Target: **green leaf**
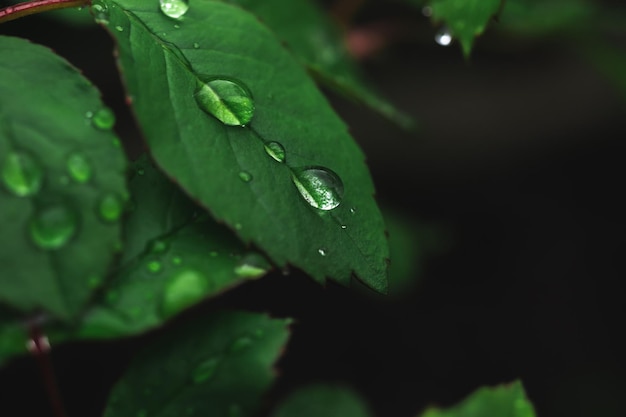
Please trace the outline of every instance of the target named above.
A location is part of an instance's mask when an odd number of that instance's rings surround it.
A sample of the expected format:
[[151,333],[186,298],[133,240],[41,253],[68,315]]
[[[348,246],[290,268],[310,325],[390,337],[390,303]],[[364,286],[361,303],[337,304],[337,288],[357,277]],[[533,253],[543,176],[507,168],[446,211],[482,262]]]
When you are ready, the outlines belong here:
[[291,321],[283,319],[271,319],[263,314],[242,312],[217,312],[208,317],[184,323],[165,334],[137,355],[127,372],[113,388],[103,417],[140,416],[178,417],[191,415],[219,417],[239,416],[243,417],[252,415],[257,407],[263,394],[273,381],[275,374],[272,368],[288,338],[287,324]]
[[351,388],[336,384],[315,384],[300,389],[291,394],[272,414],[270,417],[372,417],[372,414],[368,408],[363,398]]
[[364,104],[393,122],[405,128],[413,128],[414,120],[401,112],[381,96],[366,78],[357,64],[349,53],[339,28],[317,4],[310,0],[268,0],[264,1],[250,0],[224,0],[225,2],[239,5],[257,16],[288,46],[290,50],[312,73],[321,83],[351,99]]
[[48,49],[22,39],[2,36],[0,42],[2,57],[0,64],[0,216],[3,220],[2,241],[0,248],[0,302],[24,313],[31,313],[43,309],[63,320],[74,319],[100,284],[119,245],[121,229],[120,221],[127,196],[124,175],[126,161],[118,140],[111,130],[115,117],[104,107],[96,88],[68,63]]
[[[36,15],[46,19],[53,19],[65,24],[75,27],[94,26],[94,20],[89,11],[89,7],[76,7],[74,8],[66,8],[49,11]],[[5,0],[0,3],[1,8],[5,4],[9,5],[13,4],[24,3],[24,0]]]
[[438,408],[432,407],[420,414],[420,417],[482,417],[486,416],[509,417],[536,417],[535,411],[533,406],[527,398],[521,381],[517,380],[509,384],[504,384],[493,387],[481,387],[472,393],[457,405],[443,410]]
[[10,358],[21,355],[27,352],[27,343],[29,339],[28,327],[26,322],[19,319],[15,314],[4,309],[0,309],[0,367],[4,366]]
[[[346,127],[300,65],[253,15],[239,8],[216,1],[195,2],[181,20],[169,19],[151,3],[138,0],[106,0],[109,16],[108,27],[118,43],[120,61],[126,85],[133,100],[133,107],[154,158],[161,168],[218,220],[230,226],[244,242],[253,244],[266,252],[275,265],[292,264],[322,283],[329,277],[347,286],[354,275],[379,291],[385,291],[388,250],[382,217],[373,197],[374,188],[361,150],[347,132]],[[216,80],[231,82],[241,86],[239,100],[253,97],[254,115],[250,124],[243,127],[226,125],[220,121],[232,108],[226,103],[211,109],[195,93]],[[264,149],[278,142],[285,152],[284,162],[279,162]],[[323,187],[331,184],[321,192],[300,193],[306,188]],[[321,167],[332,172],[301,171],[309,167]],[[337,208],[330,209],[336,201],[342,202]]]
[[437,23],[441,22],[447,26],[450,31],[452,36],[460,41],[465,57],[469,57],[473,46],[475,37],[483,33],[492,17],[497,14],[502,4],[502,0],[431,0],[430,5],[432,12],[432,20]]

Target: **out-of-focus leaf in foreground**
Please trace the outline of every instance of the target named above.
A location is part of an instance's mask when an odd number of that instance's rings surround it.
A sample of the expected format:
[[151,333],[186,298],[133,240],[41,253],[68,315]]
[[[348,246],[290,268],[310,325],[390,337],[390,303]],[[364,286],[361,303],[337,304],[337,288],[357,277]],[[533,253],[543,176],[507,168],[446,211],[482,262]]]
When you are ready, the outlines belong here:
[[271,415],[271,417],[317,417],[321,416],[328,417],[372,417],[373,415],[368,408],[366,401],[354,390],[346,386],[335,384],[315,384],[297,390],[289,395],[276,409]]

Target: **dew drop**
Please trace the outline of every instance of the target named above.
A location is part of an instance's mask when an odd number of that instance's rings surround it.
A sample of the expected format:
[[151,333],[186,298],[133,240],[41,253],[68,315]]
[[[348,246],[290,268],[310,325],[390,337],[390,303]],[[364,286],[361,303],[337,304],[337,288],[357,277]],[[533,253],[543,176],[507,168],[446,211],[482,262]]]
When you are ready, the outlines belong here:
[[119,32],[123,32],[124,30],[124,28],[123,27],[118,25],[118,26],[115,27],[115,29]]
[[215,117],[226,125],[233,126],[244,126],[250,122],[254,113],[254,105],[250,91],[240,83],[230,80],[219,78],[215,78],[200,83],[194,95],[197,103],[200,108],[207,113]]
[[326,256],[327,254],[327,250],[324,248],[320,248],[319,250],[318,248],[318,253],[322,256]]
[[106,221],[111,222],[117,221],[120,217],[123,211],[123,204],[120,198],[116,194],[112,193],[109,193],[104,196],[101,199],[98,206],[98,212],[101,218]]
[[86,183],[91,177],[92,171],[91,166],[84,156],[78,153],[74,153],[69,156],[66,163],[67,169],[71,177],[76,181],[80,183]]
[[100,109],[94,113],[92,118],[91,118],[93,126],[101,130],[110,130],[114,126],[115,122],[115,116],[112,110],[107,107]]
[[158,261],[151,261],[146,264],[146,268],[149,272],[156,273],[160,272],[162,268],[162,266],[160,262]]
[[9,191],[18,196],[23,197],[33,195],[37,193],[41,187],[43,179],[43,172],[39,164],[28,154],[21,152],[11,152],[5,157],[2,169],[2,178],[5,185]]
[[264,146],[266,153],[276,161],[282,163],[285,161],[285,150],[283,146],[277,142],[273,141],[265,144]]
[[56,205],[47,207],[40,211],[38,211],[30,223],[30,232],[33,242],[42,249],[58,249],[62,247],[72,238],[76,231],[77,227],[77,217],[75,213],[64,205]]
[[199,49],[200,46],[199,43],[195,42],[193,44],[193,48],[195,49]]
[[218,358],[211,358],[202,362],[193,370],[192,374],[192,378],[193,382],[199,384],[208,381],[215,374],[217,369],[220,362]]
[[250,337],[244,336],[237,338],[232,344],[229,349],[230,352],[234,353],[239,352],[246,349],[247,348],[252,345],[253,341]]
[[260,277],[266,273],[269,268],[267,260],[260,255],[255,253],[250,253],[241,258],[235,267],[234,271],[236,275],[242,278],[256,278]]
[[307,203],[317,209],[328,211],[333,209],[339,206],[343,197],[344,189],[342,182],[338,175],[329,169],[322,167],[308,167],[295,171],[292,175],[292,179],[298,190]]
[[343,224],[340,226],[342,230],[343,228],[344,230],[347,229],[347,225],[343,225]]
[[153,253],[160,253],[165,252],[168,248],[168,243],[164,241],[159,239],[156,239],[151,242],[149,247],[149,251]]
[[164,289],[161,308],[161,312],[164,317],[170,317],[199,301],[205,296],[209,289],[209,283],[204,275],[194,270],[189,269],[185,269],[174,274],[169,280]]
[[189,7],[189,0],[160,0],[160,8],[163,13],[167,16],[174,19],[179,19],[188,11]]
[[440,45],[443,46],[449,46],[451,43],[453,38],[447,26],[444,26],[436,33],[435,38],[435,42]]
[[109,22],[109,10],[107,5],[101,1],[96,0],[92,2],[91,8],[93,13],[95,22],[101,24],[107,25]]
[[249,172],[245,171],[240,171],[238,175],[241,180],[245,182],[249,182],[251,181],[253,177],[252,176]]

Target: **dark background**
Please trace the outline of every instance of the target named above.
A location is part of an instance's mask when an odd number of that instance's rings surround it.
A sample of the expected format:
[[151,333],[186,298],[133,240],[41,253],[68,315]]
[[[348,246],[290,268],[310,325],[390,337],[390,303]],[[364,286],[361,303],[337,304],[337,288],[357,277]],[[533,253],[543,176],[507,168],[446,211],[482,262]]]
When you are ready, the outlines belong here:
[[[297,318],[287,350],[278,363],[279,378],[266,399],[266,408],[296,387],[313,382],[343,382],[362,394],[378,417],[414,417],[427,404],[451,405],[479,386],[521,379],[540,416],[625,416],[624,391],[623,295],[625,230],[623,198],[626,110],[617,90],[571,47],[555,40],[504,44],[488,32],[479,42],[470,62],[464,61],[457,43],[445,49],[431,41],[435,30],[422,15],[393,3],[374,9],[360,19],[363,28],[381,19],[416,31],[363,60],[363,67],[370,81],[397,106],[419,119],[418,133],[408,133],[361,106],[328,92],[329,100],[350,127],[351,133],[366,153],[380,203],[428,225],[440,226],[446,243],[443,250],[415,253],[414,285],[388,298],[360,288],[322,287],[295,270],[288,277],[278,272],[240,287],[182,316],[180,320],[217,308],[243,308]],[[33,16],[0,26],[0,33],[21,36],[52,47],[102,89],[105,102],[118,112],[117,129],[132,154],[138,150],[134,124],[126,109],[112,56],[113,44],[100,28],[68,29],[45,17]],[[110,387],[124,371],[135,349],[147,342],[149,336],[113,342],[84,342],[55,347],[51,355],[69,417],[100,416]],[[10,409],[29,416],[52,415],[33,358],[19,358],[0,372],[2,416]]]

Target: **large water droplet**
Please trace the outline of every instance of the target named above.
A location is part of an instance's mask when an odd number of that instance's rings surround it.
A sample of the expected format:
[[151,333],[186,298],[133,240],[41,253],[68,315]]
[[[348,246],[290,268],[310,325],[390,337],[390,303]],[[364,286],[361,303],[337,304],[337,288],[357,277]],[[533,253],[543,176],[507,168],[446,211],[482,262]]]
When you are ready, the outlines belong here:
[[197,103],[202,110],[215,117],[223,123],[230,126],[243,126],[249,123],[254,113],[254,105],[250,91],[240,83],[230,80],[219,78],[214,78],[199,84],[199,86],[194,95]]
[[117,221],[120,217],[123,211],[123,204],[121,200],[117,195],[113,193],[109,193],[104,196],[100,201],[98,207],[98,212],[101,218],[106,221],[113,222]]
[[215,373],[218,367],[220,361],[219,358],[212,358],[202,362],[193,370],[192,375],[192,380],[196,383],[201,383],[205,382],[211,378]]
[[80,183],[85,183],[90,179],[92,172],[91,166],[84,156],[78,153],[74,153],[69,156],[66,163],[67,165],[67,169],[71,177],[76,181]]
[[64,246],[76,232],[77,226],[77,217],[75,213],[64,205],[54,205],[37,212],[30,224],[30,231],[33,242],[38,246],[44,249],[58,249]]
[[28,154],[21,152],[11,152],[5,157],[2,169],[2,178],[5,185],[9,191],[18,196],[29,196],[37,193],[41,187],[43,178],[43,173],[38,163]]
[[102,130],[110,130],[114,126],[115,122],[115,115],[111,109],[105,107],[95,112],[92,118],[92,123],[95,128]]
[[189,0],[160,0],[160,8],[163,13],[167,16],[174,19],[179,19],[188,11],[189,7]]
[[101,1],[97,0],[92,2],[91,8],[94,16],[94,22],[107,25],[109,22],[109,10],[107,5]]
[[265,274],[269,268],[269,265],[266,259],[260,255],[255,253],[251,253],[244,256],[238,263],[235,267],[234,271],[236,275],[242,278],[257,278]]
[[447,26],[444,26],[436,33],[435,38],[436,43],[442,46],[449,46],[451,43],[453,39],[450,31]]
[[295,171],[291,177],[298,190],[307,203],[313,207],[322,210],[331,210],[339,206],[343,197],[344,189],[343,184],[339,176],[329,169],[322,167],[308,167]]
[[285,161],[285,150],[283,146],[277,142],[273,141],[265,144],[264,147],[268,155],[272,157],[276,161],[281,163]]
[[170,278],[164,289],[161,309],[163,317],[170,317],[199,301],[205,296],[209,288],[209,283],[204,275],[194,270],[186,269],[178,272]]

